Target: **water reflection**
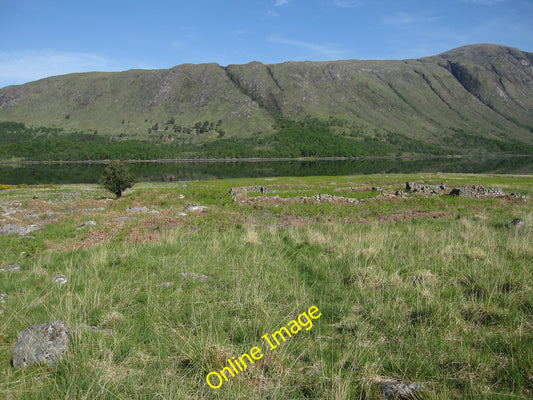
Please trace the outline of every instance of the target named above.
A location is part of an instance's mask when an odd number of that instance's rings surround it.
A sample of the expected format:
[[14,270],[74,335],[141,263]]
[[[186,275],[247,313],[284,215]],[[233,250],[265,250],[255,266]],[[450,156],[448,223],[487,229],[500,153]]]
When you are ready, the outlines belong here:
[[[533,174],[533,157],[476,157],[452,159],[433,158],[425,159],[378,159],[323,161],[278,161],[256,162],[208,162],[174,163],[131,163],[130,168],[139,181],[163,181],[196,180],[247,177],[293,176],[315,176],[322,175],[335,176],[380,173],[410,173],[433,172],[521,174]],[[19,166],[0,165],[0,184],[21,184],[97,183],[105,164],[35,164]]]

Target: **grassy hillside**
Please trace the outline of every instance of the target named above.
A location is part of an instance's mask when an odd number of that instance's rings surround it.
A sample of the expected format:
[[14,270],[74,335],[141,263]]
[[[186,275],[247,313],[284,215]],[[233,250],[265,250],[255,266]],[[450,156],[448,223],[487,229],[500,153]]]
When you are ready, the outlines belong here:
[[[166,70],[140,70],[111,73],[89,73],[58,76],[22,85],[0,89],[0,121],[18,121],[28,125],[61,128],[66,132],[98,133],[118,139],[148,140],[155,143],[188,146],[219,142],[229,138],[253,140],[259,138],[267,140],[277,129],[279,121],[300,121],[309,117],[326,121],[332,118],[343,122],[345,133],[354,140],[379,140],[384,135],[398,135],[433,146],[454,150],[462,149],[462,142],[477,138],[520,145],[533,145],[532,54],[497,45],[473,45],[419,60],[381,61],[289,62],[267,66],[258,62],[222,67],[216,64],[182,65]],[[488,151],[487,146],[480,142],[472,151]]]
[[[471,183],[532,196],[533,177],[429,174],[249,179],[138,184],[118,201],[94,185],[1,189],[0,193],[0,225],[43,223],[43,228],[27,236],[0,235],[0,268],[17,261],[22,271],[1,274],[0,292],[8,294],[0,316],[0,393],[11,399],[80,398],[123,399],[159,398],[200,399],[338,399],[379,398],[381,381],[421,383],[420,399],[529,399],[533,391],[532,209],[530,202],[513,196],[470,198],[424,193],[393,194],[414,179],[448,186],[445,192]],[[21,371],[9,365],[16,333],[30,325],[56,319],[65,320],[72,329],[72,345],[65,358],[53,366],[34,366]],[[215,390],[206,385],[206,374],[223,369],[230,358],[250,351],[255,346],[261,347],[263,357]],[[271,351],[261,336],[274,332],[315,305],[321,314],[310,329],[300,331]],[[229,189],[265,185],[268,193],[251,192],[236,194],[234,202]],[[180,214],[190,202],[206,206],[205,210]],[[64,274],[68,282],[61,286],[50,281],[58,274]],[[524,226],[517,228],[508,224],[513,218],[523,218]],[[75,229],[90,219],[97,225]],[[321,203],[311,197],[323,193]],[[331,203],[325,195],[338,196]],[[379,185],[383,192],[370,189]]]

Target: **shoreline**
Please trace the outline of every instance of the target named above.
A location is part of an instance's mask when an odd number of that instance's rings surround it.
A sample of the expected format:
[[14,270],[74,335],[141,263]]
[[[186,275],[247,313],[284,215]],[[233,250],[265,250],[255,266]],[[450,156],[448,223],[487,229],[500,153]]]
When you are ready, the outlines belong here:
[[[275,158],[197,158],[167,159],[152,159],[148,160],[130,159],[122,161],[129,163],[214,163],[221,162],[226,163],[249,162],[284,162],[295,161],[304,162],[333,161],[381,160],[391,159],[392,160],[442,159],[453,159],[486,158],[504,158],[527,157],[533,157],[533,154],[524,154],[486,153],[484,154],[454,155],[429,155],[379,156],[338,157],[305,157],[285,158],[281,157]],[[111,162],[111,159],[103,160],[44,160],[40,161],[30,160],[0,160],[0,165],[37,165],[42,164],[46,165],[57,164],[107,164]]]

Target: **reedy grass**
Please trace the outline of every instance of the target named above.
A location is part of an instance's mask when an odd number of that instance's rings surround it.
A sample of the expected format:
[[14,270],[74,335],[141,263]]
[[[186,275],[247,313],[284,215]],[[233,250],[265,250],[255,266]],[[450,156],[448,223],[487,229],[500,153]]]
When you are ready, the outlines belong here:
[[[157,240],[146,243],[112,240],[87,248],[46,250],[46,239],[59,243],[70,237],[79,220],[65,220],[36,233],[36,241],[42,244],[32,256],[19,260],[24,271],[2,275],[2,290],[10,294],[0,319],[0,392],[6,398],[36,398],[127,399],[158,398],[178,399],[303,398],[340,399],[379,398],[375,382],[385,377],[424,383],[424,399],[527,398],[533,389],[533,294],[532,210],[528,202],[504,203],[491,199],[413,198],[393,203],[379,202],[356,206],[299,204],[283,207],[237,205],[227,200],[229,187],[254,181],[192,182],[185,188],[161,184],[144,184],[106,209],[115,212],[133,204],[159,207],[159,195],[166,194],[164,207],[179,207],[193,200],[210,206],[208,213],[188,216],[185,223],[163,231]],[[9,366],[16,333],[32,324],[54,319],[64,319],[72,328],[72,346],[65,358],[53,366],[34,366],[22,371]],[[261,347],[265,356],[216,390],[207,387],[205,376],[226,366],[227,359],[249,351],[254,346]],[[270,352],[261,335],[274,332],[315,304],[323,314],[308,331],[303,330]],[[449,212],[443,217],[381,222],[376,213],[394,215],[421,207]],[[0,237],[4,262],[14,259],[23,247],[8,247],[26,239]],[[312,215],[304,224],[248,224],[263,213],[270,213],[269,222]],[[334,179],[338,185],[363,184],[363,177],[303,179],[312,188]],[[356,219],[361,211],[371,211],[362,223],[343,223],[339,216]],[[59,272],[67,276],[68,284],[59,287],[49,280]],[[505,224],[518,214],[526,223],[519,230]],[[208,275],[206,282],[177,276],[181,272]],[[511,182],[509,186],[527,193],[527,188]],[[241,222],[227,221],[234,215],[242,216]],[[181,201],[172,195],[182,193],[187,197]],[[88,325],[99,327],[95,332],[83,328]],[[285,179],[289,185],[298,179]],[[171,287],[158,286],[171,281]]]

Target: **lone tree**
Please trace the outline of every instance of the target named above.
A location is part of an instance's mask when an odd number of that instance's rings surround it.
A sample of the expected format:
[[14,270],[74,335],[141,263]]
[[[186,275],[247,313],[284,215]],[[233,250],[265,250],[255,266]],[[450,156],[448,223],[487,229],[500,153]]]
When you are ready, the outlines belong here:
[[133,186],[135,182],[135,177],[129,171],[128,167],[122,161],[118,161],[114,160],[104,169],[100,182],[104,188],[115,194],[119,198],[120,198],[124,190]]

